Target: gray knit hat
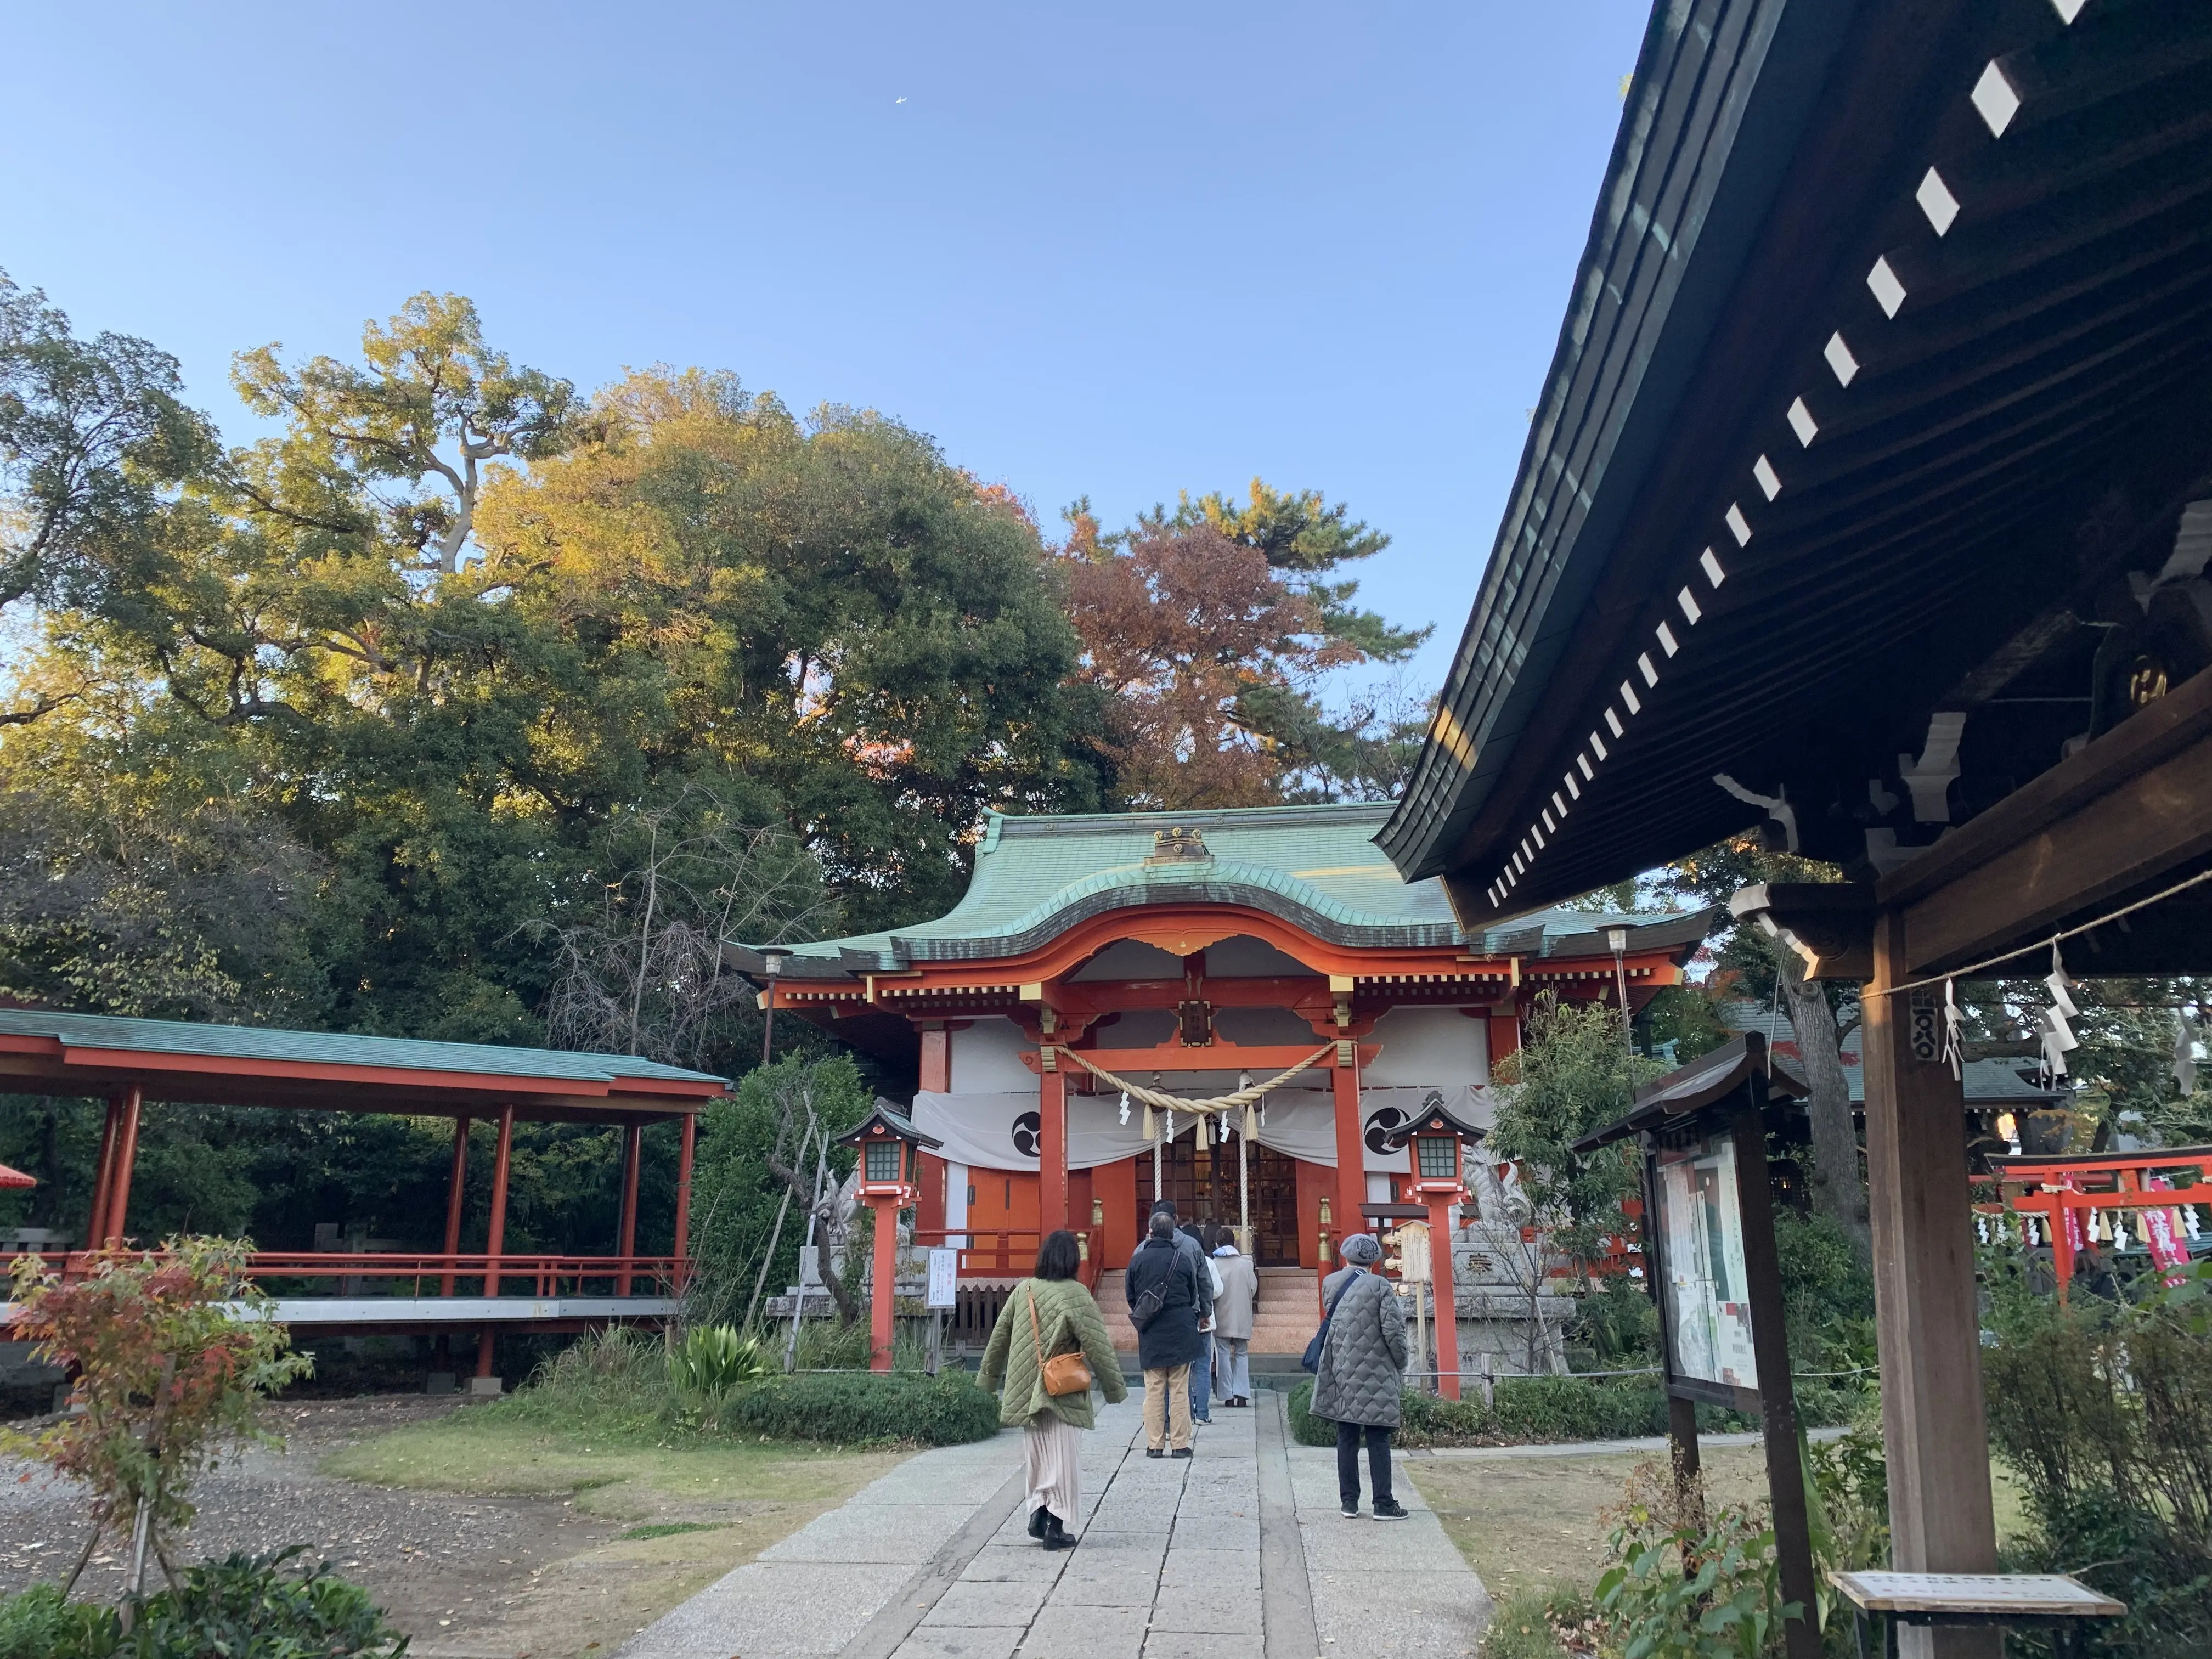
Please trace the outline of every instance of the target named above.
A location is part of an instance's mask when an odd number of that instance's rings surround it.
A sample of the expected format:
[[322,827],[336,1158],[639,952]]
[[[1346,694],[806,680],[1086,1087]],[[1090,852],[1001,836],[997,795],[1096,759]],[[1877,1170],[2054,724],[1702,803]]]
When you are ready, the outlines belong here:
[[1381,1259],[1383,1251],[1379,1242],[1372,1234],[1361,1233],[1350,1236],[1343,1241],[1340,1253],[1343,1260],[1349,1264],[1364,1267],[1372,1265]]

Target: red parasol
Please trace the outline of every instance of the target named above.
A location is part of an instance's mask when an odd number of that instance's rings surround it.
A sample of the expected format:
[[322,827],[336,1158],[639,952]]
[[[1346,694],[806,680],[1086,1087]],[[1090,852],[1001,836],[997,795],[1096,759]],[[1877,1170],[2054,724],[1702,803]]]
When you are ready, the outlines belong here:
[[33,1177],[3,1164],[0,1164],[0,1189],[27,1188],[34,1188],[38,1183]]

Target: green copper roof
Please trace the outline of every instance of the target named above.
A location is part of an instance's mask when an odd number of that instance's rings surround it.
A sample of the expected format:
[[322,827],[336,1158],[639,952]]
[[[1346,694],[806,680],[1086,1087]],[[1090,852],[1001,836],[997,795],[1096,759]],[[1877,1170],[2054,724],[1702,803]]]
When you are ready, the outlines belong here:
[[[775,947],[787,957],[781,972],[793,979],[888,971],[925,962],[989,960],[1031,951],[1085,918],[1152,902],[1212,902],[1254,907],[1334,944],[1378,948],[1455,945],[1530,955],[1553,955],[1562,940],[1613,924],[1637,929],[1636,949],[1703,938],[1704,912],[1614,919],[1577,910],[1541,913],[1477,940],[1459,926],[1438,880],[1405,881],[1373,840],[1393,811],[1388,802],[1173,812],[1022,817],[986,814],[969,891],[946,916],[907,927],[812,944]],[[759,948],[734,945],[730,959],[742,972],[761,971]],[[1607,951],[1601,937],[1582,946],[1598,955]]]
[[204,1057],[211,1060],[270,1061],[606,1083],[626,1078],[719,1084],[724,1079],[634,1057],[568,1051],[16,1009],[0,1009],[0,1036],[50,1037],[69,1048]]

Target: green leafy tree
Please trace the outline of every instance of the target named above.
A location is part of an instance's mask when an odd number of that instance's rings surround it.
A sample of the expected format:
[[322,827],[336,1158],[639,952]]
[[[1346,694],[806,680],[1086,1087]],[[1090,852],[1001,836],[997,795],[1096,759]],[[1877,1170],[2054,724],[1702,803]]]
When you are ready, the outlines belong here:
[[[813,1212],[823,1260],[858,1245],[851,1218],[838,1206],[836,1188],[853,1166],[854,1152],[834,1141],[865,1118],[872,1100],[852,1060],[841,1056],[820,1060],[799,1054],[746,1073],[734,1096],[707,1108],[694,1176],[692,1239],[696,1266],[689,1316],[693,1323],[744,1325],[754,1319],[763,1287],[778,1289],[795,1278],[808,1213]],[[824,1270],[832,1294],[848,1323],[860,1312],[852,1284]],[[817,1196],[817,1175],[825,1170],[827,1191]]]
[[[1721,939],[1717,981],[1754,1000],[1778,999],[1786,1009],[1810,1091],[1807,1106],[1812,1140],[1811,1194],[1814,1210],[1841,1229],[1862,1262],[1871,1261],[1871,1223],[1849,1088],[1840,1045],[1858,1021],[1857,986],[1806,980],[1804,959],[1753,927],[1730,927]],[[1668,866],[1651,878],[1657,890],[1679,899],[1721,906],[1740,887],[1766,882],[1823,884],[1842,879],[1833,866],[1765,848],[1756,836],[1733,837]]]
[[[37,289],[23,290],[0,271],[0,489],[9,509],[0,519],[0,605],[30,597],[42,605],[106,612],[131,606],[137,591],[166,562],[165,528],[175,489],[215,458],[215,438],[204,419],[184,404],[178,362],[143,340],[109,332],[83,340],[72,333],[67,317]],[[54,702],[43,697],[30,707],[0,714],[0,720],[24,720],[49,713]]]
[[170,1238],[158,1255],[101,1251],[87,1276],[65,1283],[32,1257],[19,1257],[12,1270],[17,1331],[36,1343],[39,1358],[76,1371],[72,1412],[35,1436],[9,1434],[3,1443],[89,1489],[93,1528],[64,1589],[72,1586],[101,1535],[129,1530],[135,1539],[129,1594],[142,1591],[145,1554],[150,1550],[175,1589],[169,1543],[193,1516],[191,1483],[231,1448],[269,1439],[253,1420],[257,1401],[312,1369],[307,1358],[289,1353],[289,1335],[244,1275],[247,1244],[217,1237]]

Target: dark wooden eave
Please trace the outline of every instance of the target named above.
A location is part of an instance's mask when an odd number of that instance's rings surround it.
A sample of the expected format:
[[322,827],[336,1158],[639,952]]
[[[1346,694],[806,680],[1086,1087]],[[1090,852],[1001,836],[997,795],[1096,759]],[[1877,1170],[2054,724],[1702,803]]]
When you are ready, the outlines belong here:
[[[1382,843],[1408,875],[1443,873],[1471,926],[1588,890],[1742,830],[1762,816],[1713,780],[1786,799],[1802,852],[1847,865],[1874,857],[1870,830],[1922,846],[1944,825],[1917,817],[1899,761],[1921,752],[1938,709],[1967,714],[1965,776],[1948,792],[1947,821],[1966,823],[2058,760],[2062,742],[2092,725],[2090,667],[2120,574],[2159,566],[2183,506],[2212,487],[2212,8],[2091,0],[2069,25],[2049,0],[1833,4],[1699,0],[1678,37],[1649,42],[1553,376],[1429,745]],[[2021,100],[1999,136],[1969,94],[1992,71]],[[1561,817],[1550,808],[1595,731],[1609,750]],[[1931,167],[1958,209],[1940,235],[1922,196]],[[1734,132],[1692,112],[1702,97],[1741,104]],[[1905,295],[1893,316],[1871,280],[1878,260]],[[1856,363],[1846,385],[1826,353],[1838,336]],[[1640,706],[1611,737],[1626,682]],[[1700,567],[1709,548],[1725,575],[1717,587]],[[1823,46],[1814,18],[1842,26]]]

